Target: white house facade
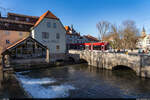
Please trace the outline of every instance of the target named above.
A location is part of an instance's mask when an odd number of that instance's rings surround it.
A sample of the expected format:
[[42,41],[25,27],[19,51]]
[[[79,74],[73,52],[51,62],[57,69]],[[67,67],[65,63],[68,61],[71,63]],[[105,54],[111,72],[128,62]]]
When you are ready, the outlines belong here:
[[138,39],[137,46],[137,47],[145,50],[147,49],[150,50],[150,35],[148,34],[146,34],[144,27],[141,35],[142,36]]
[[66,52],[66,31],[60,20],[54,15],[49,11],[48,11],[42,15],[39,19],[34,26],[31,31],[31,36],[42,44],[46,46],[49,50],[50,54],[50,60],[53,61],[60,59],[63,59]]

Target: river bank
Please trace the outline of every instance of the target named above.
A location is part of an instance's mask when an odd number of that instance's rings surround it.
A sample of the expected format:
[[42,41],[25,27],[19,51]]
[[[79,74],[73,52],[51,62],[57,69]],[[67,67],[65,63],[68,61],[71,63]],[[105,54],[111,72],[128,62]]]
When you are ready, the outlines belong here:
[[[7,76],[7,80],[2,82],[0,82],[0,98],[25,98],[28,97],[24,94],[24,90],[20,87],[18,80],[15,80],[17,79],[13,76],[15,75],[10,74],[12,75]],[[2,76],[1,74],[0,72],[0,76]],[[0,77],[1,78],[3,77]]]

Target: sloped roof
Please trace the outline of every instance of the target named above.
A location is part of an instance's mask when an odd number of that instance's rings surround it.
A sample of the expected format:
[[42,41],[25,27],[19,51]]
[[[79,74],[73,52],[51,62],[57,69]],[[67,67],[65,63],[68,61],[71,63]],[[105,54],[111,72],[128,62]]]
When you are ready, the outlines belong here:
[[46,48],[48,48],[36,40],[29,36],[30,37],[27,37],[23,38],[12,44],[5,49],[3,50],[2,54],[5,54],[3,53],[10,49],[16,46],[21,43],[30,38],[31,39],[41,45],[42,47]]
[[59,20],[59,18],[58,18],[52,13],[48,10],[47,12],[40,16],[40,17],[36,23],[35,23],[34,27],[35,27],[45,18],[55,19]]
[[69,26],[65,26],[66,31],[69,31],[70,29],[70,27]]
[[24,17],[33,18],[37,18],[38,19],[40,17],[36,16],[32,16],[21,14],[12,13],[8,12],[8,16],[12,15],[17,16]]
[[100,41],[98,39],[90,35],[85,35],[85,37],[91,41]]

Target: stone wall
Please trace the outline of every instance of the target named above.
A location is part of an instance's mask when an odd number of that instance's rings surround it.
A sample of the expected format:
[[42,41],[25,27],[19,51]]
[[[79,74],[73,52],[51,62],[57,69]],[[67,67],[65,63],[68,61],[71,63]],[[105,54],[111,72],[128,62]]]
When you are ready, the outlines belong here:
[[[122,67],[126,66],[134,70],[138,76],[145,77],[149,77],[150,79],[150,56],[146,55],[130,55],[118,53],[111,53],[96,51],[85,50],[81,51],[70,50],[69,53],[74,54],[78,54],[80,55],[80,59],[83,59],[87,61],[89,65],[100,68],[108,69],[112,70],[115,67],[120,65],[124,65]],[[76,59],[78,58],[73,58]]]

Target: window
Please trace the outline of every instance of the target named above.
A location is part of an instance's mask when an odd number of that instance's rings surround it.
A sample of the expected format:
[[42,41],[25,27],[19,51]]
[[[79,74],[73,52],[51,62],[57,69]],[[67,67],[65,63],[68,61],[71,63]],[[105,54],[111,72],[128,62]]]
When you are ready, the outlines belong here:
[[18,17],[15,18],[18,22],[19,18]]
[[56,28],[56,23],[53,23],[53,27]]
[[49,22],[47,22],[47,27],[50,28],[51,27],[51,23]]
[[6,44],[9,44],[11,42],[8,40],[6,40]]
[[42,32],[42,38],[44,39],[48,39],[49,37],[49,33],[47,32]]
[[59,33],[56,34],[56,39],[59,39],[60,37]]
[[59,45],[56,45],[56,50],[59,50],[60,49]]
[[22,28],[23,27],[20,23],[19,27]]
[[19,35],[22,36],[22,32],[19,32]]
[[5,34],[9,35],[10,34],[9,31],[6,31]]
[[150,44],[150,40],[148,38],[146,41],[146,44]]
[[10,25],[7,23],[5,23],[5,26],[8,27]]
[[31,20],[28,18],[26,18],[26,21],[29,22]]

